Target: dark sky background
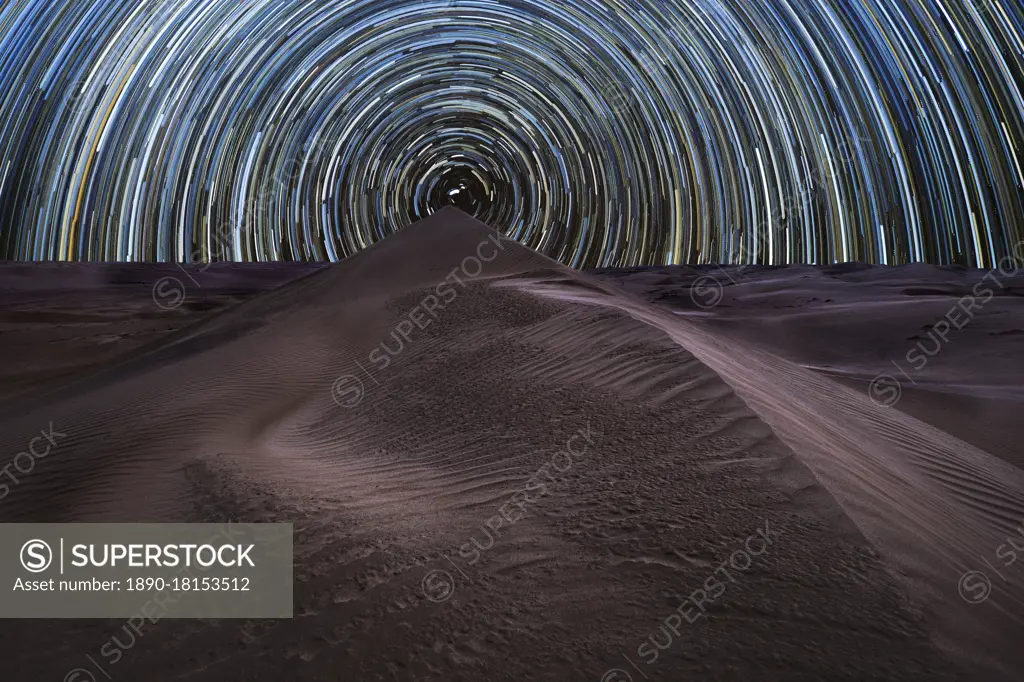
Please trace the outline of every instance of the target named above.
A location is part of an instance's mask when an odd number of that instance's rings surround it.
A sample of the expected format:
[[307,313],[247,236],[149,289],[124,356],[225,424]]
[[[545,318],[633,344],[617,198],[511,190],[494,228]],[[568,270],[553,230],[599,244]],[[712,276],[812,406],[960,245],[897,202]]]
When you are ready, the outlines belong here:
[[936,262],[990,267],[1024,239],[1024,10],[1018,0],[497,0],[361,0],[329,3],[303,0],[11,0],[0,11],[0,256],[10,259],[151,261],[341,259],[448,204],[455,204],[533,248],[575,267],[684,263]]

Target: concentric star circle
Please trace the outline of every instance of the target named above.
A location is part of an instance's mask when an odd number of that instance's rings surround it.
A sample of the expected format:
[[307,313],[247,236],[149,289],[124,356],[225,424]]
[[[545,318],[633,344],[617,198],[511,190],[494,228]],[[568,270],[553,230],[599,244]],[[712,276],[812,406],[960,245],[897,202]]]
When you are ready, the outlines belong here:
[[11,0],[0,11],[0,248],[9,258],[81,260],[339,260],[448,205],[455,205],[521,242],[576,268],[688,262],[828,263],[837,261],[962,263],[989,268],[1024,238],[1024,8],[1015,0],[763,0],[418,0],[353,0],[325,3],[302,0]]

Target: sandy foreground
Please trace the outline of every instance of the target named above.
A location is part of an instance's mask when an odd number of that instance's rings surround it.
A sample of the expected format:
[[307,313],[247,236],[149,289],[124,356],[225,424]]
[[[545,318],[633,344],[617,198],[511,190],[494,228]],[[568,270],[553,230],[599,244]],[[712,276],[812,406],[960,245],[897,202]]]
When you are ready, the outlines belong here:
[[1024,481],[1018,424],[1024,357],[1023,276],[998,279],[1003,286],[921,366],[912,351],[984,273],[926,268],[665,269],[578,274],[453,210],[445,210],[338,265],[217,265],[183,270],[174,266],[0,264],[0,459],[13,457],[43,428],[57,432],[56,446],[0,498],[0,521],[285,521],[295,523],[295,617],[290,620],[156,620],[133,630],[120,620],[6,621],[0,627],[5,679],[86,682],[97,680],[743,680],[1020,680],[1024,658]]

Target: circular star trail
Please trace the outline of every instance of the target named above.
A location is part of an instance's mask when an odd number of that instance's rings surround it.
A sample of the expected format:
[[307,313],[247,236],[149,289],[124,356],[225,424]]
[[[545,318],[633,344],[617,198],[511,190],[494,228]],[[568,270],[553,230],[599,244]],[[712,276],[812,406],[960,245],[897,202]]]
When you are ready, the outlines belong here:
[[561,0],[359,0],[324,3],[300,0],[9,0],[0,11],[0,248],[9,258],[73,260],[340,260],[447,205],[455,205],[531,247],[575,267],[697,262],[826,263],[841,261],[962,263],[986,268],[1011,252],[1024,235],[1024,10],[1017,0]]

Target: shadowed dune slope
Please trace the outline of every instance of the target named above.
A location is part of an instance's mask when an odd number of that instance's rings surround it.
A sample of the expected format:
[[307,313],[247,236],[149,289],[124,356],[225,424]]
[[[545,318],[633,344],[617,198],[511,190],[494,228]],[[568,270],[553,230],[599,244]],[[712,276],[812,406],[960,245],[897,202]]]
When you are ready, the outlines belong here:
[[[1,521],[290,521],[296,523],[295,619],[279,621],[159,621],[115,666],[121,679],[254,680],[625,680],[605,674],[618,669],[660,680],[1011,680],[1010,661],[999,643],[958,652],[947,636],[956,583],[934,585],[916,559],[954,565],[1004,530],[1021,505],[1014,481],[966,448],[941,445],[915,421],[871,416],[823,379],[810,379],[776,357],[718,343],[707,333],[521,247],[456,211],[445,210],[348,260],[217,314],[161,345],[93,369],[70,390],[10,407],[0,425],[0,452],[15,453],[48,423],[65,436],[0,502]],[[57,679],[99,648],[124,623],[25,621],[3,629],[3,647],[14,679]],[[843,409],[880,433],[865,448],[842,421]],[[668,620],[691,595],[706,609],[681,608],[690,618]],[[927,556],[920,548],[936,538],[948,543]],[[1009,617],[996,607],[981,628]],[[763,382],[775,378],[783,383],[769,396]],[[940,531],[932,526],[959,514],[958,522]]]

